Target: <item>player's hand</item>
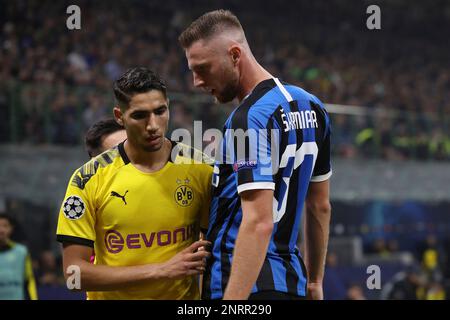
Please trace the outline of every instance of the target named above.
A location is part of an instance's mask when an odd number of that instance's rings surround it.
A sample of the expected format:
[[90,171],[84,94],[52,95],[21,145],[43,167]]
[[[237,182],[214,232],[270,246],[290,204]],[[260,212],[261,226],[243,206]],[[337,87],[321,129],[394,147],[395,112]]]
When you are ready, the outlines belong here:
[[321,283],[308,283],[307,286],[307,299],[310,300],[323,300],[323,288]]
[[206,258],[210,257],[210,253],[204,248],[210,245],[210,242],[205,240],[200,240],[195,242],[187,248],[180,252],[171,259],[161,265],[162,271],[165,278],[174,279],[179,279],[183,278],[187,276],[196,275],[201,273],[205,270],[206,264]]

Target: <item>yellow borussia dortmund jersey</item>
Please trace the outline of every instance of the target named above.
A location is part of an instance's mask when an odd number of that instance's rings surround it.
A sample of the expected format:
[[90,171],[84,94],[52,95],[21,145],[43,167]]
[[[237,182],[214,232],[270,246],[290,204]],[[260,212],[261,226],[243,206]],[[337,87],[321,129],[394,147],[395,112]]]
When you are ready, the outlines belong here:
[[[161,170],[153,173],[145,173],[139,170],[130,163],[122,144],[96,157],[76,171],[71,178],[59,215],[57,231],[57,238],[60,242],[73,243],[91,246],[95,251],[95,264],[113,266],[131,266],[165,262],[177,253],[192,244],[198,237],[200,220],[202,229],[207,229],[207,219],[209,211],[212,168],[209,164],[198,162],[186,157],[186,151],[192,150],[186,146],[173,142],[172,154],[177,154],[173,162],[169,161]],[[197,277],[188,277],[180,280],[158,280],[140,284],[125,290],[102,292],[88,292],[89,299],[199,299]]]

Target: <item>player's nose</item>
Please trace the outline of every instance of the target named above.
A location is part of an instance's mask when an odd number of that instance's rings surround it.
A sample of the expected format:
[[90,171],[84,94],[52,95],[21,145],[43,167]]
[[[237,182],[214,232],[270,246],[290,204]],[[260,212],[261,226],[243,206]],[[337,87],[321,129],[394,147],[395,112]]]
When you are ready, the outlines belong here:
[[193,78],[194,86],[198,88],[199,87],[201,87],[205,85],[205,84],[204,80],[199,77],[194,71],[193,76]]
[[150,132],[154,132],[158,130],[158,122],[156,121],[156,117],[153,115],[151,115],[148,120],[146,128],[146,130]]

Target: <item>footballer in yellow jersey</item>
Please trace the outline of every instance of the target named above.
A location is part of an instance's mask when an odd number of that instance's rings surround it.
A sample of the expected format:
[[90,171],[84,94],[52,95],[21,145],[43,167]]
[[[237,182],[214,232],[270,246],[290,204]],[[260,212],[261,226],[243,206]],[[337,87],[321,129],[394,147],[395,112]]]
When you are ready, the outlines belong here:
[[[145,173],[132,166],[121,144],[95,158],[76,171],[70,181],[59,217],[57,235],[58,241],[85,244],[95,248],[96,255],[95,264],[114,266],[131,266],[141,264],[164,262],[181,250],[193,243],[199,233],[199,221],[203,220],[202,228],[206,230],[210,198],[210,185],[212,168],[206,164],[190,163],[178,155],[174,162],[169,161],[162,169],[154,173]],[[197,298],[198,290],[195,278],[191,277],[172,281],[165,280],[154,281],[150,284],[143,283],[125,291],[89,292],[89,299],[128,299],[151,298],[158,299]],[[172,143],[174,149],[184,150],[178,144]]]
[[[168,103],[162,83],[153,72],[144,68],[136,68],[127,71],[116,83],[122,92],[131,91],[127,106],[114,109],[116,118],[127,130],[127,140],[94,158],[76,171],[70,180],[58,219],[57,239],[64,244],[63,258],[65,271],[69,265],[78,265],[81,270],[81,290],[87,290],[89,299],[199,299],[198,280],[196,276],[204,270],[205,260],[209,253],[200,249],[208,243],[198,239],[200,224],[206,229],[209,210],[212,170],[211,165],[194,160],[198,152],[189,155],[190,147],[169,140],[164,137],[168,121]],[[93,265],[88,262],[93,247],[95,251],[95,260]],[[119,103],[127,99],[118,96]]]

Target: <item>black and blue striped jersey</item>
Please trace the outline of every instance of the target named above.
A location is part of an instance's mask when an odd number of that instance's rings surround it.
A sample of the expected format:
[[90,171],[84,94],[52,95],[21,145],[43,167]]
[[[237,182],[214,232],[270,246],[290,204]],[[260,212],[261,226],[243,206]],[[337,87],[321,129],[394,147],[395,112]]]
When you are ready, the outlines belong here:
[[274,227],[265,261],[251,293],[273,290],[301,296],[306,296],[306,270],[297,246],[297,242],[303,206],[310,181],[318,182],[327,180],[331,175],[330,150],[330,120],[320,100],[299,87],[282,83],[276,78],[261,81],[233,112],[228,119],[223,129],[223,138],[216,156],[213,177],[213,193],[207,237],[212,243],[211,254],[203,283],[203,299],[221,299],[230,275],[234,245],[242,218],[242,208],[239,194],[245,190],[262,189],[274,189],[273,210]]

